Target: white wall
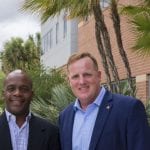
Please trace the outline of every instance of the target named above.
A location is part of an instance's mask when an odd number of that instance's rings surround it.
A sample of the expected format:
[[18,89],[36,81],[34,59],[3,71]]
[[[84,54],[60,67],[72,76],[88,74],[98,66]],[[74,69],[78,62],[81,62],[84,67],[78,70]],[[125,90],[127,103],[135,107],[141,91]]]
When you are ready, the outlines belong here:
[[[65,13],[63,12],[58,16],[53,17],[55,18],[49,18],[47,22],[43,24],[42,24],[41,28],[42,36],[42,45],[44,52],[42,56],[41,57],[41,61],[44,65],[45,67],[49,67],[51,68],[56,67],[60,67],[66,64],[68,57],[77,50],[77,45],[78,27],[78,23],[76,19],[71,20],[67,19],[67,30],[65,38],[64,35],[64,17]],[[47,34],[51,29],[52,35],[52,43],[51,48],[46,48],[44,51],[44,37],[45,37],[49,34]],[[56,42],[56,26],[57,22],[59,24],[58,33],[58,42]],[[48,39],[48,42],[50,42],[50,39]]]

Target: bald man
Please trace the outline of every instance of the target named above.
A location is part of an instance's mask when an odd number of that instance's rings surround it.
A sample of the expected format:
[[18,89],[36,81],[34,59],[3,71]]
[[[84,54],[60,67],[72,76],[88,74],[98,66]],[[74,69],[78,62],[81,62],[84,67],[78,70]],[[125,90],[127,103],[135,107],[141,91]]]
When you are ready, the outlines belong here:
[[5,105],[5,110],[1,116],[0,117],[0,149],[5,150],[60,150],[58,128],[47,121],[43,119],[33,115],[30,111],[30,105],[33,96],[32,81],[30,78],[24,71],[20,70],[14,70],[7,75],[4,81],[3,90],[3,94]]

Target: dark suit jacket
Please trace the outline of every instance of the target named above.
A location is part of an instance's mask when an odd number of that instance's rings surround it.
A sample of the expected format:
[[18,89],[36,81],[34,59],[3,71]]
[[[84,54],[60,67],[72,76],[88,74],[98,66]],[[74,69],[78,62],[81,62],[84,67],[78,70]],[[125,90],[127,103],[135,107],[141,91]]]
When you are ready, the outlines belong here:
[[[111,93],[107,91],[105,95],[102,103],[99,109],[91,140],[89,150],[150,150],[150,129],[147,122],[147,118],[145,112],[142,102],[131,97],[121,95],[117,94],[111,94]],[[60,132],[61,140],[62,150],[71,150],[72,148],[72,133],[75,111],[73,108],[74,103],[70,105],[65,109],[65,110],[61,112],[59,119]]]
[[[59,135],[57,127],[54,126],[47,121],[33,115],[32,116],[29,122],[29,133],[28,146],[28,150],[60,150],[59,139]],[[4,112],[0,117],[0,150],[12,150],[11,138],[10,133],[9,126],[6,118],[6,114]]]

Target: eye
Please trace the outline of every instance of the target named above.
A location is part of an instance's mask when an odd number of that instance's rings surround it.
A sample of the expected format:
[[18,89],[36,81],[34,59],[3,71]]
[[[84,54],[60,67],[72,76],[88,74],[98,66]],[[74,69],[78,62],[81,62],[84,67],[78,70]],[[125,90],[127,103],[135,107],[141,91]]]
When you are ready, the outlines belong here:
[[11,92],[15,91],[16,88],[13,86],[8,86],[6,89],[7,92]]
[[85,73],[84,76],[85,77],[91,77],[93,75],[89,73]]
[[20,91],[23,92],[28,92],[32,89],[30,87],[26,86],[22,86],[21,88],[20,86]]
[[73,79],[77,79],[79,76],[78,75],[74,75],[70,78]]

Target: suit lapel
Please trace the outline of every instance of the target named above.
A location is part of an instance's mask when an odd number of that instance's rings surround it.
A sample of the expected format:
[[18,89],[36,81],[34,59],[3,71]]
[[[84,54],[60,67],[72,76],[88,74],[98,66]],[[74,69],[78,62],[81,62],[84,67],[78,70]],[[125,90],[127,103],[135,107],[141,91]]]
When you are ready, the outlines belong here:
[[93,132],[91,139],[90,146],[89,150],[94,150],[98,141],[98,139],[99,141],[102,134],[102,132],[105,126],[105,124],[110,113],[112,108],[112,97],[111,92],[110,94],[107,90],[106,93],[104,97],[103,101],[99,109],[98,116],[97,114],[96,122],[94,127]]
[[42,136],[43,138],[43,133],[47,134],[45,132],[46,128],[42,126],[39,122],[38,123],[36,119],[38,119],[32,114],[31,118],[29,122],[29,133],[28,146],[28,150],[43,149],[39,147],[42,146],[43,139]]
[[12,150],[11,138],[10,133],[10,132],[8,124],[6,117],[6,115],[7,114],[3,113],[0,118],[0,136],[1,134],[0,143],[0,149],[11,150]]
[[67,150],[71,150],[72,148],[72,137],[73,123],[74,119],[75,111],[73,108],[73,104],[70,108],[70,110],[68,112],[68,117],[65,119],[68,119],[64,121],[65,125],[64,123],[64,128],[65,130],[63,132],[63,137],[62,138],[64,139],[61,139],[66,141],[64,141],[65,145],[65,149]]

